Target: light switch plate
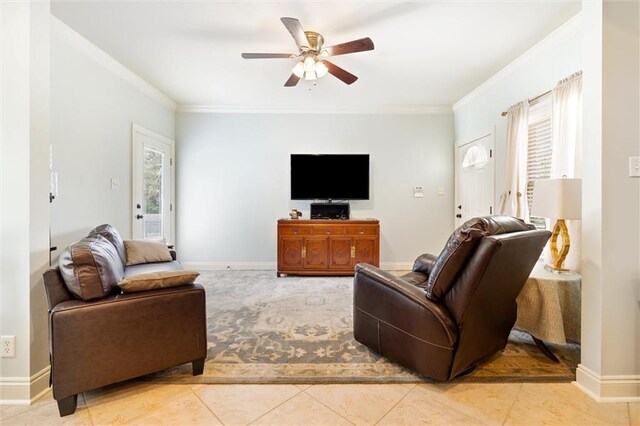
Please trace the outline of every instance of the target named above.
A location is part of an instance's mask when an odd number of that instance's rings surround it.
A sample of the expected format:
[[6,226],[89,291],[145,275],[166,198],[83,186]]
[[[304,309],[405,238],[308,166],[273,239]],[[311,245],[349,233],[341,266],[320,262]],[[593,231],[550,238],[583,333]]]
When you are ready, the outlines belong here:
[[413,191],[413,197],[416,198],[422,198],[424,197],[423,188],[422,186],[414,186]]
[[629,157],[629,177],[640,177],[640,157],[636,156],[632,156],[634,157]]
[[119,190],[120,186],[120,182],[119,179],[111,178],[110,183],[112,191],[113,190]]
[[437,190],[437,195],[445,195],[445,188],[443,187],[438,187]]

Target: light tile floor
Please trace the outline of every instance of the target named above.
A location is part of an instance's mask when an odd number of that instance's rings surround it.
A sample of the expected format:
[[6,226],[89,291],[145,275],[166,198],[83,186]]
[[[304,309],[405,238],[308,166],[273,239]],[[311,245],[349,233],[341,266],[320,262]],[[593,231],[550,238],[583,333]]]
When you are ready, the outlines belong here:
[[316,385],[163,385],[137,381],[131,381],[83,394],[78,401],[78,408],[75,415],[59,418],[57,406],[49,393],[31,406],[0,406],[0,425],[53,425],[57,424],[100,425],[116,424],[233,425],[255,424],[274,425],[409,425],[427,424],[450,425],[456,424],[591,425],[611,424],[640,426],[640,403],[597,403],[571,384],[445,384]]

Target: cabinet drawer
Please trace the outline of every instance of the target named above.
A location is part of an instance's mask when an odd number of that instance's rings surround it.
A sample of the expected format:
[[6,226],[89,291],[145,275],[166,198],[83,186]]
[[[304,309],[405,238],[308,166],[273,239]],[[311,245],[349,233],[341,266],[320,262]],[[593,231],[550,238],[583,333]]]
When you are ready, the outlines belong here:
[[317,225],[312,227],[312,235],[346,235],[346,226],[333,226],[329,225],[325,226]]
[[280,235],[310,235],[311,233],[311,229],[307,226],[308,227],[302,226],[283,226],[279,227],[278,231]]
[[362,226],[350,226],[348,232],[349,235],[377,235],[378,232],[377,227],[373,226],[368,226],[364,225]]

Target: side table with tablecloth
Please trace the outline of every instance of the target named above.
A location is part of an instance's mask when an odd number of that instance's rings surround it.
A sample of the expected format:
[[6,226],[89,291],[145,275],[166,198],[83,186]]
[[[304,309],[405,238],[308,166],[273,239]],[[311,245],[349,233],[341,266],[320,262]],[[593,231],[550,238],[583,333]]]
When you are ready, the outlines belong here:
[[517,318],[515,327],[527,332],[536,338],[548,343],[565,344],[569,341],[580,343],[581,302],[581,275],[575,272],[553,273],[546,270],[542,262],[538,262],[534,268],[517,299]]

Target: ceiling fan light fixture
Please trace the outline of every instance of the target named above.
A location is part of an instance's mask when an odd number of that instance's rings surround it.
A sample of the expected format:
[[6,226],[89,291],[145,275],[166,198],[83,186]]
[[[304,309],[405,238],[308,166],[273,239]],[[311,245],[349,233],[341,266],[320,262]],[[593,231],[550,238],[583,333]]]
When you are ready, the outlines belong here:
[[334,45],[324,48],[324,37],[319,33],[312,31],[304,31],[298,19],[282,16],[281,21],[295,41],[298,50],[296,54],[276,53],[242,53],[242,58],[247,59],[285,58],[297,60],[291,75],[284,85],[286,87],[295,87],[300,80],[315,81],[330,74],[349,86],[359,78],[325,59],[329,57],[373,50],[374,46],[373,41],[368,37]]
[[317,78],[321,78],[325,76],[328,72],[328,68],[324,62],[320,61],[315,64],[315,72],[317,76]]
[[298,78],[302,78],[304,76],[305,72],[305,68],[303,64],[303,62],[298,62],[294,67],[292,71]]
[[306,72],[314,72],[315,70],[316,63],[315,59],[311,56],[306,56],[304,60],[304,68]]

